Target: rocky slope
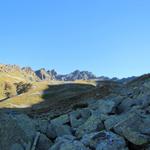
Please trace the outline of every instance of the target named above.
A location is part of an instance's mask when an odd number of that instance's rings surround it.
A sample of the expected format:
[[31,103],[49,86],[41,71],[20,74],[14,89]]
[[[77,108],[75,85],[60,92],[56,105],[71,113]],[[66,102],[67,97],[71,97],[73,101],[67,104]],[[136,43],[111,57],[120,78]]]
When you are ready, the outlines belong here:
[[[28,115],[19,111],[11,109],[7,110],[1,109],[0,114],[0,149],[3,150],[150,150],[150,74],[147,74],[133,80],[125,84],[109,81],[97,82],[97,86],[90,88],[84,93],[79,93],[69,99],[67,98],[62,101],[61,100],[47,111],[36,114]],[[61,112],[55,116],[51,117],[52,110],[54,111],[55,108]],[[62,92],[67,94],[67,90],[56,94],[58,95]],[[78,91],[78,87],[74,87],[75,91]],[[68,85],[68,91],[72,85]],[[73,107],[70,106],[73,102]],[[62,106],[60,110],[60,106]]]
[[34,71],[29,67],[25,67],[21,68],[19,66],[15,65],[8,65],[0,64],[0,77],[3,78],[7,78],[14,79],[22,81],[39,81],[39,79],[36,75]]

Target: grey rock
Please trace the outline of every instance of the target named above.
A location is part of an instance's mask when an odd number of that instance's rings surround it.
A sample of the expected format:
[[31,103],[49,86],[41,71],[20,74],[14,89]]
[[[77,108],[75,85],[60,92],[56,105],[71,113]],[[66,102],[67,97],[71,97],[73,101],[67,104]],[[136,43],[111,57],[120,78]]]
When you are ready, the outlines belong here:
[[65,124],[69,122],[69,117],[66,113],[66,115],[62,115],[52,120],[51,121],[52,124],[59,125],[57,124],[61,125]]
[[48,138],[52,139],[56,138],[57,135],[53,125],[49,123],[47,129],[46,133],[47,137],[50,137]]
[[40,136],[37,143],[36,148],[36,150],[48,150],[52,145],[53,144],[51,140],[47,138],[44,134],[40,134]]
[[56,143],[48,150],[89,150],[79,141],[75,140],[75,137],[71,136],[62,136],[64,137],[60,137],[56,139]]
[[125,150],[126,146],[125,140],[120,136],[115,134],[112,132],[104,131],[100,131],[102,132],[96,132],[84,135],[81,141],[85,146],[88,146],[94,149],[99,150]]
[[140,105],[141,107],[142,103],[141,99],[136,99],[126,98],[128,99],[124,99],[120,105],[118,106],[119,110],[119,112],[126,112],[131,110],[132,108],[133,107],[139,105]]
[[121,116],[115,115],[110,116],[108,119],[107,118],[104,122],[105,128],[108,130],[113,129],[113,128],[116,124],[122,120],[122,118],[125,118],[125,116],[119,115]]
[[48,126],[48,121],[46,120],[42,120],[40,119],[35,121],[36,126],[36,130],[40,131],[41,133],[46,134]]
[[133,110],[126,113],[118,116],[114,116],[104,122],[105,126],[107,130],[112,129],[118,134],[122,136],[132,143],[136,145],[142,145],[147,143],[150,142],[150,136],[146,133],[144,133],[149,131],[149,125],[150,121],[149,117],[142,115],[142,117],[139,110]]
[[75,135],[78,137],[82,137],[84,134],[92,132],[99,131],[104,129],[104,126],[101,120],[101,119],[100,115],[96,114],[92,114],[85,123],[78,128],[77,129]]
[[4,150],[8,150],[16,143],[18,143],[24,146],[24,147],[29,146],[32,142],[36,132],[35,130],[35,126],[32,120],[25,115],[19,114],[21,115],[14,115],[2,114],[1,112],[0,117],[0,140],[0,149]]
[[67,135],[72,135],[72,131],[70,126],[66,125],[59,125],[61,126],[57,125],[59,126],[55,126],[54,129],[56,133],[57,137]]
[[24,150],[23,146],[20,144],[16,143],[11,146],[10,150]]
[[76,128],[83,124],[91,115],[91,111],[88,109],[81,109],[83,110],[79,110],[71,112],[69,116],[70,118],[70,122],[72,127],[75,128]]
[[107,99],[99,99],[101,100],[97,100],[94,104],[93,102],[92,106],[89,106],[94,110],[99,110],[99,113],[108,114],[108,113],[112,113],[115,109],[116,104],[115,103],[114,101]]
[[46,134],[50,139],[53,139],[57,137],[67,135],[71,135],[72,133],[71,127],[67,125],[55,124],[49,124]]
[[115,108],[115,102],[114,102],[110,100],[99,100],[98,103],[98,108],[102,114],[103,112],[104,114],[113,112],[113,111]]

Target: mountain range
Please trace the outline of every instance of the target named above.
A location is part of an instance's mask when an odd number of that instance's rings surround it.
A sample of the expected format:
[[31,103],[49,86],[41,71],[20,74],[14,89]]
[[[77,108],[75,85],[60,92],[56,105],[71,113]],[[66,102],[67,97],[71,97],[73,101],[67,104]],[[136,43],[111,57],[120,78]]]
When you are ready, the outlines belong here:
[[0,72],[3,73],[17,73],[17,79],[19,74],[20,77],[20,75],[24,78],[30,81],[44,81],[42,80],[49,81],[68,81],[85,80],[102,80],[100,81],[109,80],[121,82],[126,82],[131,80],[135,78],[136,77],[131,77],[127,78],[119,79],[115,77],[114,78],[110,78],[105,76],[100,76],[98,77],[91,72],[87,71],[84,71],[76,70],[68,74],[63,74],[65,75],[59,74],[53,69],[51,70],[46,70],[45,68],[41,68],[41,69],[35,71],[30,67],[24,67],[22,68],[17,65],[10,65],[0,64]]

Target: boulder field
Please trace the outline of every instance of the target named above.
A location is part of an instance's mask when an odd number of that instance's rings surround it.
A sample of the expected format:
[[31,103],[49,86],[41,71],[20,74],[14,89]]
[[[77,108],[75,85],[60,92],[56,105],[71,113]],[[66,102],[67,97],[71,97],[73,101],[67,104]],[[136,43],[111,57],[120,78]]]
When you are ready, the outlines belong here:
[[32,117],[22,113],[11,111],[13,112],[3,111],[0,112],[0,150],[150,150],[150,75],[144,75],[128,83],[117,89],[118,91],[113,91],[105,97],[98,99],[91,98],[86,101],[87,105],[84,107],[77,107],[70,111],[53,118],[39,116]]

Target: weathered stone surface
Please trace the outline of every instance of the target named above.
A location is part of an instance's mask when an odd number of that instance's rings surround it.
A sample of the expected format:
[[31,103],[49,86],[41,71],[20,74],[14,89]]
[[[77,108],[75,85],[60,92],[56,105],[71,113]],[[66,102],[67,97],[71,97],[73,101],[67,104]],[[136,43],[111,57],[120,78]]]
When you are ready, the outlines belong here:
[[12,145],[10,149],[11,150],[24,150],[24,147],[20,144],[16,143]]
[[99,110],[99,114],[100,113],[106,114],[114,112],[115,110],[116,105],[115,102],[110,99],[102,99],[98,100],[89,105],[90,108],[94,110]]
[[120,116],[116,115],[113,115],[111,116],[107,119],[105,120],[104,124],[106,129],[108,130],[112,129],[115,125],[123,119],[125,118],[125,116],[119,115]]
[[71,136],[65,136],[57,138],[55,144],[48,150],[89,150],[79,141],[75,140],[75,137]]
[[91,111],[88,109],[82,109],[84,110],[80,110],[74,111],[69,114],[71,126],[74,128],[77,128],[78,127],[86,121],[91,115]]
[[105,123],[104,123],[107,130],[112,129],[117,133],[125,138],[132,143],[136,145],[142,145],[148,143],[150,140],[149,129],[149,125],[150,121],[149,117],[144,117],[141,113],[140,115],[140,111],[138,111],[134,110],[136,111],[131,111],[125,114],[124,114],[117,116],[113,116],[107,120],[106,119]]
[[46,134],[48,126],[48,124],[49,124],[47,120],[43,120],[39,119],[35,121],[36,129],[37,130],[44,134]]
[[141,106],[142,104],[142,103],[141,99],[136,99],[126,98],[128,99],[124,99],[120,105],[118,107],[120,112],[125,112],[129,111],[135,106]]
[[91,149],[102,150],[122,150],[126,148],[126,144],[124,139],[118,135],[115,134],[111,132],[106,131],[103,131],[99,132],[94,132],[89,134],[85,134],[82,139],[81,141],[84,145],[93,148]]
[[36,148],[36,150],[48,150],[52,145],[53,144],[51,140],[47,138],[44,134],[40,134],[40,136],[37,143]]
[[101,119],[100,115],[99,115],[95,113],[93,113],[86,122],[77,129],[75,134],[76,134],[77,137],[82,137],[84,134],[92,132],[99,131],[104,129],[104,126],[101,120]]
[[24,147],[31,146],[31,144],[35,135],[36,131],[35,132],[35,127],[32,120],[30,119],[25,115],[16,115],[0,114],[0,149],[3,150],[8,150],[13,147],[15,147],[14,144],[16,143],[20,144],[17,146],[16,144],[16,147],[19,147],[19,145],[23,145]]
[[71,127],[67,125],[56,124],[52,124],[52,123],[48,125],[47,132],[46,133],[49,138],[53,139],[60,136],[67,135],[71,135],[72,133]]
[[49,123],[47,128],[46,135],[51,139],[52,139],[56,138],[57,135],[55,130],[52,124]]
[[98,108],[100,112],[105,114],[113,112],[113,111],[115,108],[115,102],[114,102],[110,100],[99,100],[97,104],[98,106]]
[[59,125],[57,124],[61,125],[65,124],[69,122],[69,117],[66,113],[66,115],[62,115],[52,120],[51,121],[52,125],[53,124]]
[[59,126],[55,126],[54,129],[56,133],[57,137],[65,135],[71,135],[72,134],[70,126],[66,125],[63,125]]

